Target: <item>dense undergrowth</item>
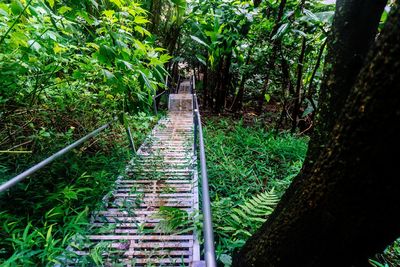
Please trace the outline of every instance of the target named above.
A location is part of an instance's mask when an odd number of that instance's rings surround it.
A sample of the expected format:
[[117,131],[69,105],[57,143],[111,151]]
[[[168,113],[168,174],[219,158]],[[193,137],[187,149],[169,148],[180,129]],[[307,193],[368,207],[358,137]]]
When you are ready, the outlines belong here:
[[152,97],[158,88],[163,88],[166,72],[163,66],[170,58],[162,48],[157,47],[151,34],[146,28],[148,13],[138,3],[130,1],[62,1],[17,0],[0,2],[0,184],[119,115],[125,113],[123,123],[115,122],[110,128],[40,171],[0,196],[0,264],[15,266],[43,266],[56,264],[74,234],[79,233],[87,225],[89,213],[109,189],[131,155],[124,126],[131,125],[135,143],[139,144],[155,122],[155,118],[146,113],[152,108]]
[[241,120],[237,121],[225,118],[216,117],[207,119],[205,130],[206,146],[210,188],[210,195],[212,203],[213,219],[216,238],[216,253],[219,261],[229,266],[231,261],[231,255],[234,250],[241,247],[251,234],[258,229],[272,211],[277,202],[291,182],[293,178],[299,171],[306,153],[308,138],[295,136],[285,133],[278,134],[264,129],[261,124],[255,122],[247,125]]
[[[122,173],[125,166],[132,154],[129,147],[124,127],[116,121],[113,127],[68,154],[37,173],[5,194],[1,195],[0,202],[1,211],[0,216],[1,227],[0,236],[0,262],[6,266],[26,265],[45,266],[57,263],[74,235],[83,232],[87,226],[91,209],[95,209],[105,193],[109,191],[118,175]],[[62,147],[83,133],[83,128],[78,134],[74,134],[73,126],[65,133],[59,131],[53,126],[47,125],[31,135],[32,139],[40,138],[40,142],[32,148],[35,153],[29,154],[16,154],[12,157],[2,155],[1,166],[1,182]],[[129,123],[132,128],[135,143],[139,145],[157,119],[142,112],[137,115],[129,117]]]

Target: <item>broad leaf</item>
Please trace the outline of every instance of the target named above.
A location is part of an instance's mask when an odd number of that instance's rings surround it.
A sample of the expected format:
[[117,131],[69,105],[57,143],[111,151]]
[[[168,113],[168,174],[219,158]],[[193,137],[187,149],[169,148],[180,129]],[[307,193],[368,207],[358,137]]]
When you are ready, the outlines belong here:
[[200,39],[198,37],[191,35],[191,38],[195,41],[204,46],[208,48],[210,48],[210,46]]

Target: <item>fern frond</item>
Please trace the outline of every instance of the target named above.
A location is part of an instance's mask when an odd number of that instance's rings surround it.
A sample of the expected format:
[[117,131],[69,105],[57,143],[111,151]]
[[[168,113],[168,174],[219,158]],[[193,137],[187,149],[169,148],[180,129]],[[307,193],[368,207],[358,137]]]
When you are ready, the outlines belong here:
[[236,233],[253,232],[259,228],[266,220],[269,215],[270,215],[277,204],[279,200],[278,196],[275,194],[273,188],[272,190],[260,193],[260,194],[253,196],[248,199],[242,204],[237,207],[232,209],[232,213],[230,215],[231,219],[232,219],[230,227],[237,229]]

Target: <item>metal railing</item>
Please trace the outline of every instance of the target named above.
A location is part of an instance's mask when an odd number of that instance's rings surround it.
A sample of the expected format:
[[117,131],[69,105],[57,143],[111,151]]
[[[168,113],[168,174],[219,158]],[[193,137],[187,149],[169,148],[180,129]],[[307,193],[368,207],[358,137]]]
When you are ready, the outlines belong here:
[[[104,130],[110,126],[113,122],[117,120],[115,117],[113,120],[104,125],[100,127],[83,137],[71,144],[55,153],[49,157],[35,165],[4,183],[0,185],[0,193],[7,190],[37,171],[41,169],[47,165],[83,143],[89,139],[97,135]],[[129,131],[130,133],[130,128]]]
[[181,77],[182,76],[178,75],[178,79],[175,90],[175,94],[178,94],[179,92],[181,81]]
[[194,130],[194,156],[196,156],[197,146],[197,135],[198,133],[199,145],[199,152],[201,174],[202,196],[203,225],[204,238],[205,260],[207,267],[217,267],[216,262],[214,242],[214,236],[212,222],[211,206],[210,202],[207,170],[206,161],[204,141],[202,127],[197,98],[195,90],[195,78],[193,75],[190,81],[190,90],[193,96],[193,108]]
[[158,108],[157,99],[163,95],[166,94],[170,95],[169,94],[171,93],[171,89],[168,84],[169,79],[167,78],[169,77],[167,74],[165,82],[165,90],[162,92],[156,95],[153,95],[152,99],[153,101],[153,108],[155,115],[158,115]]
[[[118,117],[115,117],[113,120],[91,132],[90,133],[71,144],[55,153],[49,157],[38,163],[16,176],[0,185],[0,193],[5,191],[14,186],[26,178],[49,164],[58,158],[64,155],[73,149],[82,144],[88,140],[96,136],[101,132],[107,128],[114,122],[118,120]],[[132,135],[130,126],[126,126],[126,132],[128,137],[129,143],[134,153],[136,152],[134,141]],[[165,89],[165,91],[153,97],[153,103],[156,103],[157,98],[170,91]],[[157,106],[158,105],[154,104],[154,111],[157,116],[158,113]],[[168,89],[168,79],[166,79],[166,85]]]

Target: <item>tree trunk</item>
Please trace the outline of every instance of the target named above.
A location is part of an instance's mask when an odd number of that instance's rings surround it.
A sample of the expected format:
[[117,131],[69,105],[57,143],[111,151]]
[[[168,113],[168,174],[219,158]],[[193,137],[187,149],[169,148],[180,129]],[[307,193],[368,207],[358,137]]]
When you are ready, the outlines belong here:
[[206,66],[204,67],[203,90],[203,104],[204,108],[207,107],[208,93],[208,66]]
[[400,235],[400,226],[396,219],[400,211],[398,200],[400,181],[396,175],[398,160],[397,154],[400,149],[400,140],[398,136],[400,129],[400,9],[397,5],[390,16],[377,44],[371,52],[355,84],[350,91],[342,112],[329,136],[327,145],[322,151],[318,159],[309,172],[303,172],[296,180],[302,179],[303,183],[295,183],[291,185],[293,193],[278,204],[277,208],[268,220],[234,258],[233,266],[305,266],[309,267],[320,266],[367,266],[367,260],[369,256],[384,249],[386,245]]
[[162,3],[161,0],[153,0],[151,1],[150,10],[150,16],[151,20],[150,27],[150,32],[154,34],[158,34],[158,27],[160,26],[161,16]]
[[327,42],[327,38],[322,45],[319,51],[315,65],[311,76],[307,94],[305,94],[305,98],[308,98],[312,105],[315,113],[316,110],[316,106],[313,99],[314,89],[314,80],[317,72],[320,66],[322,58],[323,53],[325,49]]
[[225,107],[225,103],[227,92],[229,88],[230,84],[230,74],[229,72],[231,63],[232,53],[232,52],[229,54],[224,56],[222,60],[222,64],[220,69],[220,73],[218,73],[218,86],[216,92],[216,101],[214,111],[217,112],[221,112]]
[[274,67],[276,61],[278,46],[280,46],[280,41],[276,41],[278,42],[273,45],[272,55],[271,55],[269,63],[268,63],[266,76],[264,79],[264,81],[261,93],[258,100],[258,105],[256,111],[259,114],[261,114],[265,100],[265,95],[268,89],[271,72],[271,71]]
[[[337,99],[347,99],[351,87],[354,83],[355,79],[361,68],[369,48],[375,37],[379,22],[386,0],[338,0],[336,3],[336,11],[332,31],[334,32],[328,38],[328,54],[325,59],[324,78],[321,87],[321,91],[319,99],[319,108],[316,115],[320,117],[316,120],[314,129],[312,134],[304,164],[298,179],[294,179],[291,186],[288,188],[282,198],[283,203],[293,195],[294,188],[298,188],[303,181],[302,177],[307,177],[301,173],[309,173],[314,164],[317,160],[322,150],[327,142],[327,135],[332,131],[333,127],[337,120],[339,112],[343,110],[344,103],[340,106],[335,103],[335,108],[338,109],[333,112],[333,108],[328,106]],[[275,211],[280,212],[279,205]],[[343,67],[347,71],[342,71]]]
[[[284,56],[284,52],[283,54],[282,48],[280,48],[280,52],[281,64],[282,73],[283,89],[282,87],[283,96],[285,97],[290,94],[294,95],[295,93],[295,89],[294,91],[293,84],[291,79],[290,68],[289,63],[288,63],[286,58]],[[288,90],[288,94],[286,93]]]
[[[272,42],[272,53],[270,57],[269,63],[267,67],[267,71],[266,76],[261,93],[258,100],[258,104],[256,110],[256,111],[259,115],[262,111],[263,106],[265,99],[265,95],[268,89],[269,81],[271,73],[271,71],[274,67],[277,55],[278,48],[281,44],[281,40],[277,40],[274,42]],[[286,0],[281,0],[280,3],[276,20],[274,27],[272,30],[269,38],[271,43],[273,37],[280,27],[286,5]]]
[[297,69],[297,73],[296,90],[294,99],[295,103],[294,108],[292,114],[292,127],[291,132],[294,133],[297,127],[297,119],[299,115],[300,107],[302,98],[301,95],[302,81],[304,60],[306,47],[306,37],[303,37],[300,55],[299,57]]
[[237,94],[234,99],[232,104],[231,109],[232,112],[236,112],[240,110],[242,107],[244,92],[245,83],[247,79],[246,79],[245,75],[243,75],[239,85],[239,89]]
[[[328,40],[328,52],[325,65],[323,82],[321,85],[319,101],[319,111],[316,118],[316,126],[312,135],[314,142],[310,144],[313,147],[321,148],[326,144],[328,135],[331,132],[340,113],[343,108],[348,95],[364,62],[367,53],[376,36],[379,21],[387,0],[342,0],[336,2],[336,11],[333,26],[332,33]],[[312,150],[318,153],[318,149]],[[315,159],[318,155],[312,156]]]
[[[242,108],[244,93],[244,91],[245,83],[248,77],[249,73],[247,70],[244,70],[244,72],[241,78],[240,85],[239,83],[239,88],[238,92],[233,101],[232,105],[230,109],[234,112],[236,112]],[[251,56],[253,48],[253,45],[251,45],[248,51],[247,56],[246,63],[245,61],[245,66],[248,66],[250,63],[252,56]]]

